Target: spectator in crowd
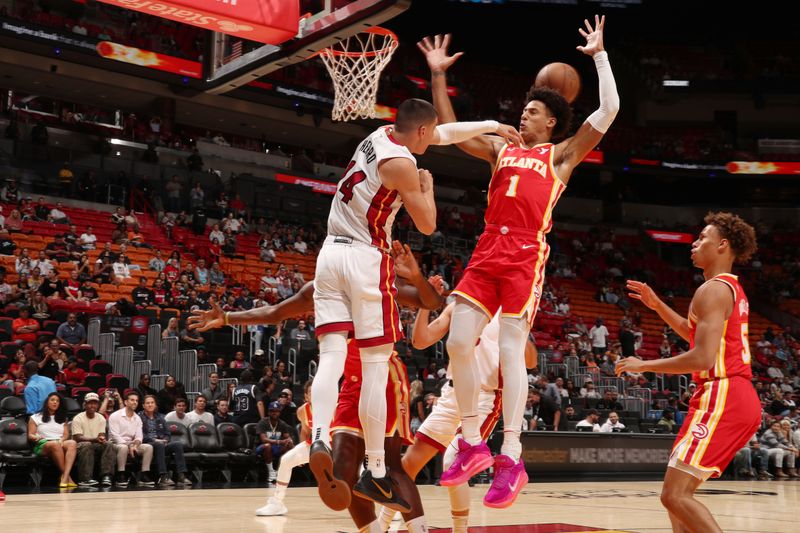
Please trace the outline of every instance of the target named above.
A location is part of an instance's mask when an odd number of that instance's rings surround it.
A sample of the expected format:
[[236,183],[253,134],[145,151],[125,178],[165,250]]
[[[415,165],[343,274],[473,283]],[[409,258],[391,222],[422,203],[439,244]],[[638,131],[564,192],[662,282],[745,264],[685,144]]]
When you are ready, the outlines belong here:
[[302,237],[298,235],[293,245],[294,251],[304,255],[308,254],[308,247],[307,242],[303,241]]
[[193,148],[192,152],[187,158],[187,166],[188,170],[193,171],[201,171],[203,167],[203,160],[197,148]]
[[85,385],[86,376],[86,372],[78,366],[78,360],[74,357],[70,357],[67,362],[67,366],[63,370],[64,379],[66,384],[73,387]]
[[780,479],[785,478],[797,478],[798,476],[795,465],[798,449],[792,446],[781,429],[781,423],[777,420],[773,420],[768,428],[762,435],[760,439],[760,445],[768,451],[769,459],[775,466],[775,477]]
[[[109,418],[111,414],[125,407],[125,401],[118,390],[114,388],[106,388],[102,396],[100,406],[98,409],[98,413],[102,415],[106,418]],[[134,409],[138,410],[139,406],[137,404]],[[141,397],[137,396],[137,402]]]
[[214,418],[212,413],[207,411],[208,399],[201,394],[195,398],[194,409],[186,414],[184,421],[187,426],[189,426],[197,422],[203,422],[210,425],[214,425]]
[[140,375],[140,379],[136,387],[137,392],[139,393],[141,398],[144,398],[149,395],[156,396],[158,392],[150,386],[151,378],[150,374],[144,373]]
[[46,398],[37,411],[28,420],[28,439],[33,445],[33,451],[38,456],[48,457],[55,463],[61,474],[59,488],[73,488],[78,486],[72,479],[70,473],[75,461],[77,450],[75,441],[69,438],[69,430],[66,407],[57,393],[52,391]]
[[[36,343],[36,332],[40,330],[39,322],[35,319],[30,317],[30,308],[26,306],[19,308],[19,316],[12,321],[12,340],[21,345],[28,343]],[[41,406],[38,406],[36,410],[37,412]]]
[[195,329],[189,329],[188,327],[184,327],[180,333],[180,339],[181,349],[187,349],[185,350],[196,349],[194,350],[202,349],[205,342],[205,340],[201,333]]
[[567,405],[564,409],[564,418],[568,421],[576,421],[581,420],[573,405]]
[[63,210],[63,206],[61,202],[58,202],[55,207],[50,210],[47,220],[52,223],[57,224],[70,224],[70,220],[66,214]]
[[97,302],[99,299],[99,294],[96,288],[92,285],[90,280],[86,278],[80,288],[80,300],[87,302]]
[[9,215],[5,220],[4,227],[10,232],[22,232],[24,224],[23,219],[19,210],[17,209],[12,209]]
[[220,228],[218,224],[214,224],[210,233],[209,234],[209,241],[212,242],[215,240],[219,243],[225,242],[225,234]]
[[141,457],[141,475],[139,485],[152,487],[155,483],[151,476],[150,472],[153,450],[151,445],[143,443],[142,419],[136,414],[135,410],[139,404],[139,398],[138,393],[131,391],[125,395],[124,408],[117,410],[109,416],[108,424],[111,441],[114,445],[117,457],[117,477],[115,481],[115,486],[121,488],[128,487],[128,477],[124,474],[128,458]]
[[0,378],[0,384],[8,389],[13,393],[20,395],[25,385],[26,380],[25,369],[26,360],[25,353],[20,349],[18,348],[13,360],[6,371],[5,375]]
[[666,428],[668,433],[673,433],[677,426],[675,419],[675,413],[673,409],[669,407],[667,407],[662,410],[662,414],[661,418],[657,421],[657,426]]
[[589,337],[591,340],[592,352],[596,355],[601,355],[605,353],[607,348],[607,342],[609,335],[608,329],[606,327],[602,318],[598,317],[595,322],[595,325],[589,330]]
[[199,285],[207,285],[209,282],[209,271],[206,265],[205,259],[199,258],[194,273],[195,282]]
[[[759,481],[770,480],[773,476],[768,472],[769,460],[769,453],[767,449],[760,446],[756,432],[744,448],[738,451],[733,461],[738,476],[748,478],[754,478],[757,476]],[[758,459],[758,475],[753,467],[753,455]]]
[[589,409],[584,419],[580,421],[576,424],[576,428],[591,428],[591,431],[596,432],[600,432],[601,428],[598,422],[600,418],[599,412],[595,409]]
[[557,408],[561,409],[562,400],[562,396],[556,385],[550,382],[549,377],[543,373],[539,378],[538,387],[542,392],[542,396],[553,401]]
[[[108,441],[106,433],[106,419],[97,413],[99,405],[99,396],[93,392],[89,392],[84,398],[84,411],[75,416],[71,425],[73,439],[77,442],[77,454],[78,482],[79,486],[111,486],[116,458],[116,451],[113,445]],[[97,465],[100,481],[98,482],[94,475]]]
[[618,400],[618,393],[613,390],[607,390],[604,394],[602,399],[597,403],[596,408],[600,410],[615,410],[620,411],[625,409]]
[[600,432],[604,432],[606,433],[625,430],[626,426],[620,421],[618,413],[615,411],[611,411],[606,422],[600,427]]
[[[180,338],[180,333],[178,329],[179,325],[178,319],[175,316],[169,319],[167,326],[162,333],[162,339],[166,339],[171,337]],[[161,404],[160,398],[158,404]]]
[[201,391],[201,395],[207,399],[207,409],[213,413],[215,413],[217,408],[217,403],[220,399],[227,398],[227,391],[222,388],[219,384],[219,375],[216,371],[209,374],[209,386],[205,388]]
[[588,379],[584,381],[584,386],[580,390],[580,397],[585,398],[600,399],[600,394],[596,389],[594,384],[592,380]]
[[165,415],[165,419],[169,422],[178,422],[188,427],[190,423],[187,418],[188,400],[184,397],[178,397],[174,403],[174,410]]
[[225,281],[225,277],[222,271],[218,262],[213,262],[209,274],[209,280],[210,284],[215,284],[219,286],[224,285]]
[[529,423],[529,430],[535,430],[539,429],[546,430],[550,428],[554,431],[559,431],[562,427],[562,421],[561,412],[550,398],[543,397],[538,388],[531,388],[529,391],[529,399],[532,411]]
[[94,250],[96,247],[97,236],[93,233],[93,227],[90,225],[87,227],[85,232],[81,234],[79,238],[78,243],[84,250]]
[[131,291],[131,298],[135,306],[139,309],[143,309],[147,307],[155,305],[155,293],[147,285],[148,279],[142,275],[139,280],[139,285]]
[[10,237],[7,229],[3,228],[0,231],[0,255],[7,256],[14,256],[17,246]]
[[[165,415],[173,410],[178,399],[181,398],[185,399],[186,395],[183,386],[179,384],[173,376],[167,376],[165,383],[164,388],[159,391],[157,397],[157,404],[160,412]],[[185,404],[184,406],[184,413],[185,411]]]
[[291,436],[291,427],[280,419],[281,407],[278,402],[273,402],[269,404],[268,417],[262,418],[259,422],[257,428],[257,433],[260,443],[256,448],[256,454],[263,458],[267,466],[268,472],[268,480],[271,485],[275,482],[277,475],[273,463],[294,446]]
[[199,181],[195,185],[191,190],[189,195],[190,201],[190,210],[193,210],[204,207],[204,200],[205,194]]
[[288,374],[286,364],[284,361],[280,359],[276,361],[274,369],[274,377],[279,387],[291,387],[292,383],[292,377]]
[[67,198],[71,196],[72,189],[73,185],[74,174],[70,166],[69,162],[64,162],[64,163],[58,173],[58,180],[61,187],[61,195]]
[[170,180],[165,186],[165,190],[167,198],[167,211],[174,213],[180,212],[180,206],[181,192],[183,188],[182,184],[179,181],[178,175],[173,175]]
[[67,316],[67,320],[59,326],[56,333],[56,337],[59,342],[68,346],[73,349],[81,345],[86,343],[87,335],[85,327],[77,321],[77,314],[74,312],[70,312]]
[[[158,487],[192,484],[186,477],[187,470],[184,455],[184,448],[181,441],[171,441],[171,434],[167,426],[168,419],[158,412],[155,396],[149,395],[144,398],[142,411],[139,415],[142,423],[143,442],[152,446],[158,473]],[[172,456],[177,473],[175,482],[167,475],[167,466],[166,459],[167,455]]]
[[250,369],[250,364],[245,359],[245,355],[243,351],[239,350],[235,353],[234,359],[229,363],[229,368],[236,369]]
[[161,250],[156,250],[155,257],[151,258],[148,264],[148,268],[156,272],[162,272],[165,268],[166,265],[162,257]]
[[40,365],[35,361],[27,361],[24,366],[24,372],[27,380],[24,392],[27,413],[32,414],[41,411],[46,400],[49,395],[56,392],[56,386],[53,380],[45,376],[39,375]]
[[216,404],[216,411],[214,414],[214,424],[218,425],[225,422],[233,422],[233,419],[229,412],[229,402],[227,398],[221,397]]

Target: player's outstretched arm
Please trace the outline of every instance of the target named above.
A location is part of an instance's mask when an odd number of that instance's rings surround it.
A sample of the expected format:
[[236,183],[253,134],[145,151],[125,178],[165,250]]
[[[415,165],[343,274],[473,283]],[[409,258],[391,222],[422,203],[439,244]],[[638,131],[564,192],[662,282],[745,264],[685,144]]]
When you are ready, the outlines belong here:
[[427,348],[442,339],[449,330],[453,308],[455,304],[451,302],[443,311],[440,316],[433,321],[429,323],[429,310],[420,309],[415,320],[412,333],[412,345],[416,348],[421,350]]
[[631,357],[620,359],[616,366],[617,375],[627,372],[652,372],[674,374],[681,374],[706,371],[714,366],[716,357],[725,328],[725,323],[732,310],[734,301],[731,290],[725,285],[721,283],[710,283],[698,289],[692,304],[697,320],[697,326],[694,339],[695,343],[692,349],[678,356],[663,359],[644,361]]
[[594,58],[599,80],[599,91],[600,107],[590,115],[574,136],[567,139],[557,145],[555,154],[555,163],[558,175],[566,183],[575,167],[584,159],[589,152],[595,148],[609,128],[619,110],[619,97],[607,53],[604,48],[603,39],[605,16],[601,17],[596,15],[594,28],[588,20],[584,21],[587,31],[579,28],[579,32],[586,40],[586,45],[577,47],[578,50]]
[[195,329],[201,332],[220,328],[226,325],[258,325],[275,324],[292,317],[313,311],[313,297],[314,289],[313,282],[307,282],[298,293],[274,306],[266,306],[244,311],[231,312],[225,313],[216,303],[212,303],[212,309],[207,311],[194,311],[187,321],[189,329]]
[[396,190],[401,198],[408,213],[419,231],[426,235],[432,234],[436,228],[437,211],[434,196],[432,175],[426,170],[417,168],[411,160],[406,158],[392,158],[380,163],[379,170],[381,180],[384,186],[391,190]]
[[633,280],[628,280],[626,287],[629,292],[629,297],[640,301],[647,307],[653,310],[683,339],[689,342],[689,327],[688,320],[676,312],[659,299],[654,291],[645,283]]
[[433,276],[426,280],[420,269],[416,260],[408,245],[404,245],[398,241],[393,241],[391,251],[395,266],[395,272],[397,276],[398,302],[402,305],[433,310],[439,308],[443,303],[443,282],[441,276]]
[[[440,124],[453,123],[457,121],[447,89],[446,71],[463,53],[459,52],[449,56],[447,50],[450,42],[451,34],[437,35],[432,38],[426,37],[418,43],[418,47],[425,56],[432,74],[432,92],[434,105],[439,116]],[[498,155],[504,144],[503,140],[497,137],[485,135],[480,135],[456,144],[460,149],[477,158],[487,161],[490,165],[494,165]]]

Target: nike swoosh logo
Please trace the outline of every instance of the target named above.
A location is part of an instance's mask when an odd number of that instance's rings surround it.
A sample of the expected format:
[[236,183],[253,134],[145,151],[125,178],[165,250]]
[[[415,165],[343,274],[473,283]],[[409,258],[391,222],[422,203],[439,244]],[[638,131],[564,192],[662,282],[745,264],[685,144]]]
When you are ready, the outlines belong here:
[[392,498],[392,492],[390,489],[388,493],[382,489],[382,487],[374,480],[372,480],[373,484],[385,498],[390,499]]
[[531,244],[527,245],[524,245],[523,244],[522,249],[529,249],[534,247],[538,245],[535,244]]

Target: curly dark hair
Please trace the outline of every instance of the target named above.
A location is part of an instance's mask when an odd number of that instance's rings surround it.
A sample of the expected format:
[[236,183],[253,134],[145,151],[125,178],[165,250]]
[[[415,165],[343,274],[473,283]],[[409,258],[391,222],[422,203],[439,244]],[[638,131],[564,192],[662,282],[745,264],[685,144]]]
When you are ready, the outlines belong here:
[[709,212],[704,219],[705,224],[715,226],[722,237],[728,240],[731,248],[735,256],[735,262],[740,264],[747,262],[757,249],[756,236],[754,228],[737,215],[727,212]]
[[572,110],[564,97],[559,93],[551,88],[543,87],[531,87],[526,96],[526,101],[529,102],[535,100],[542,102],[547,108],[552,116],[556,118],[556,124],[552,132],[552,140],[560,140],[566,136],[570,128],[572,117]]

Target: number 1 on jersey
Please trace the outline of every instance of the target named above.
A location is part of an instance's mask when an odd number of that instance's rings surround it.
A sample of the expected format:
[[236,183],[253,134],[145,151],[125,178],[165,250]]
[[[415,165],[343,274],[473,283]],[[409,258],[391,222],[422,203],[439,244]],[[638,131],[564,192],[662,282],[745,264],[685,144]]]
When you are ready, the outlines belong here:
[[[367,178],[366,174],[362,171],[355,172],[341,184],[339,191],[342,195],[342,202],[347,204],[353,199],[353,188],[358,184],[366,180]],[[355,164],[355,161],[351,161],[345,172],[345,176]]]
[[509,187],[505,195],[508,197],[516,197],[518,184],[520,177],[519,175],[514,175],[510,177],[510,182]]

